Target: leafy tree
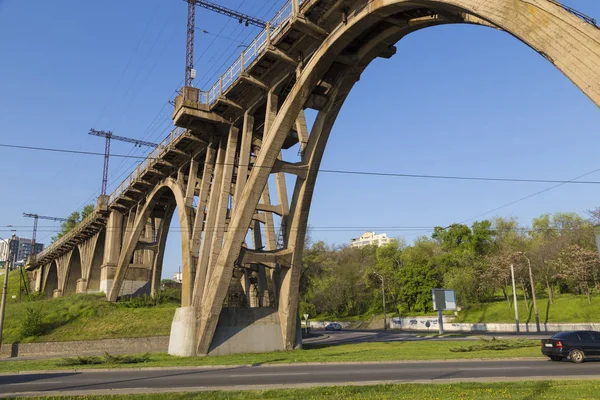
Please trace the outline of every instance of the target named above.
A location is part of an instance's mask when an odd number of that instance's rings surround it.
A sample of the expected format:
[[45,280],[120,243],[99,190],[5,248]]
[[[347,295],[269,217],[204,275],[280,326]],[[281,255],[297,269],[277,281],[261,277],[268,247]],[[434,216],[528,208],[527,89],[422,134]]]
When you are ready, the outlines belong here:
[[440,287],[443,281],[443,276],[435,261],[436,257],[439,253],[439,244],[426,238],[420,238],[416,240],[414,245],[405,249],[402,253],[401,259],[403,266],[400,282],[401,286],[400,295],[401,299],[406,306],[408,311],[424,312],[432,310],[432,304],[431,291],[435,288]]
[[583,293],[587,294],[588,303],[591,303],[589,284],[592,279],[597,284],[600,261],[596,252],[585,249],[577,245],[569,245],[559,254],[555,261],[557,266],[561,272],[567,279],[571,280],[576,287]]

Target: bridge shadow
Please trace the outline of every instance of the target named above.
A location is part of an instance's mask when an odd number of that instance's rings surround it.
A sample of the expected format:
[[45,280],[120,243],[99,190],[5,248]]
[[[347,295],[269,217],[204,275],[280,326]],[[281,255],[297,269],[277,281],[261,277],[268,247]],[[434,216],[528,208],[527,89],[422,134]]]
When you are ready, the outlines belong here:
[[[3,390],[9,389],[5,385],[16,384],[20,384],[38,381],[40,380],[69,377],[80,374],[79,372],[71,372],[67,373],[37,373],[27,374],[5,375],[0,375],[0,394]],[[8,390],[5,392],[8,393]]]

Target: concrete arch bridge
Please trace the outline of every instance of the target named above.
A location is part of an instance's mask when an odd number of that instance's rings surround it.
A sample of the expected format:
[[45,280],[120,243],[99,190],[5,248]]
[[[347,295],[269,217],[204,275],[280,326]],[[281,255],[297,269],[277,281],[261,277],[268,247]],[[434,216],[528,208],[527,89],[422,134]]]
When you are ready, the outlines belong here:
[[[329,134],[344,100],[368,64],[377,57],[389,58],[396,53],[395,43],[412,32],[437,25],[465,23],[506,31],[551,62],[600,107],[600,31],[594,21],[551,0],[290,0],[208,92],[184,86],[176,100],[172,118],[177,127],[109,197],[100,197],[96,211],[66,236],[29,261],[28,268],[38,290],[54,296],[102,290],[111,302],[126,294],[157,291],[168,228],[176,210],[181,228],[183,287],[183,298],[172,324],[170,352],[179,355],[212,354],[292,349],[302,344],[298,334],[298,295],[301,259],[309,211],[318,171]],[[317,116],[309,133],[304,109],[317,110]],[[282,150],[296,146],[299,157],[284,160]],[[295,183],[289,199],[286,176]]]

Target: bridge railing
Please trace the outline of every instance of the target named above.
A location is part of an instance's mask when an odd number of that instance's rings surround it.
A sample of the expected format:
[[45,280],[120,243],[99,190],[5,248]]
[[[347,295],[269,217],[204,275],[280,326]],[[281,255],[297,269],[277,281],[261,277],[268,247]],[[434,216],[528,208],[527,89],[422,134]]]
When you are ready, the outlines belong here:
[[60,247],[67,242],[80,231],[96,218],[96,211],[93,211],[84,219],[79,223],[70,231],[65,234],[60,238],[44,249],[39,253],[35,254],[35,259],[39,259],[51,252],[55,249]]
[[[291,19],[294,13],[293,0],[289,0],[285,4],[267,24],[267,25],[247,47],[229,68],[207,92],[200,92],[199,102],[204,104],[211,105],[231,86],[232,86],[241,75],[266,49],[269,42],[280,33],[284,24]],[[298,5],[302,4],[304,0],[298,0]]]
[[109,199],[109,204],[111,204],[121,195],[125,192],[128,187],[148,169],[152,167],[155,161],[161,157],[166,149],[180,136],[185,132],[184,128],[177,127],[171,131],[167,137],[140,163],[128,177],[124,179],[120,185],[114,190]]

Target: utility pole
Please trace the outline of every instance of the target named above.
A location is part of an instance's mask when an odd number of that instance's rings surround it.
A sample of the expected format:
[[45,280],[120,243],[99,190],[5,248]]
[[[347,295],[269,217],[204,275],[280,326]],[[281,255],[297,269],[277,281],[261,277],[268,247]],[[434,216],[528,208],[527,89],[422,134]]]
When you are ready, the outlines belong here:
[[[2,295],[0,303],[0,348],[1,348],[4,320],[6,301],[8,282],[8,274],[12,263],[11,244],[14,239],[16,235],[13,234],[11,238],[8,242],[8,258],[5,264],[5,272],[2,289]],[[0,240],[4,240],[1,237]]]
[[246,27],[251,25],[265,29],[266,22],[259,19],[222,6],[212,2],[204,0],[185,0],[188,4],[187,27],[186,54],[186,62],[184,86],[193,87],[193,80],[197,74],[194,68],[194,48],[195,26],[195,7],[198,6],[232,18],[237,19],[240,24],[244,22]]
[[512,282],[513,297],[515,314],[516,330],[517,333],[521,332],[520,331],[519,321],[518,308],[517,301],[516,288],[515,281],[514,266],[512,263],[510,266],[511,270]]
[[386,311],[385,292],[384,278],[383,275],[373,271],[374,276],[375,275],[381,280],[382,294],[383,311],[384,317],[384,330],[387,330],[387,324]]
[[529,272],[530,282],[532,293],[533,302],[536,325],[537,332],[540,332],[540,325],[538,311],[536,296],[536,292],[532,271],[530,259],[526,256],[524,252],[520,252],[521,255],[527,260]]
[[92,129],[87,133],[95,136],[103,137],[106,139],[105,144],[104,165],[103,170],[102,184],[101,195],[104,196],[106,195],[108,175],[108,169],[110,153],[110,143],[111,139],[131,143],[139,147],[143,146],[154,147],[154,148],[158,147],[158,144],[151,142],[136,139],[114,135],[112,132]]

